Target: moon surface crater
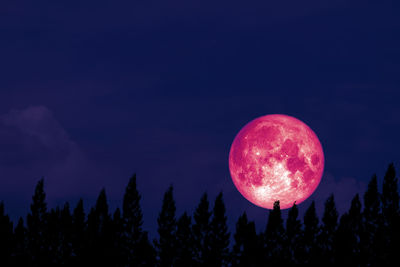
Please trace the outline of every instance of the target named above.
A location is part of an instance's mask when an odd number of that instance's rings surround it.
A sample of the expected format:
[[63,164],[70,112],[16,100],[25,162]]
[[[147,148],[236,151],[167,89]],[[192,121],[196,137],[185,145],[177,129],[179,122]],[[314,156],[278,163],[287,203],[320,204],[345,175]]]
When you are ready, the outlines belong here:
[[290,208],[295,202],[299,204],[308,198],[315,190],[320,182],[324,167],[324,154],[318,138],[314,132],[304,123],[296,118],[285,115],[275,114],[261,117],[250,122],[242,128],[235,138],[229,154],[229,166],[233,182],[239,191],[247,200],[260,207],[272,209],[275,201],[279,200],[281,208]]

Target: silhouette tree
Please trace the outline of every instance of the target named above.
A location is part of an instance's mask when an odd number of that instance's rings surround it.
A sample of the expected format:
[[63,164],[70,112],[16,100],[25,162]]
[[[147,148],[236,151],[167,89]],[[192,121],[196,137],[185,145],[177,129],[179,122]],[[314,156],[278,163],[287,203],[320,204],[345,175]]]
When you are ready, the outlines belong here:
[[386,248],[384,257],[386,261],[386,264],[390,264],[396,261],[398,257],[397,252],[399,247],[400,237],[400,231],[399,227],[400,219],[399,206],[399,202],[398,181],[393,163],[389,164],[389,165],[383,180],[382,193],[382,204],[383,226],[383,236],[384,234],[383,243],[384,241],[383,247]]
[[299,257],[301,241],[302,233],[302,228],[301,222],[298,218],[298,208],[295,202],[292,207],[289,211],[288,216],[286,223],[286,233],[285,237],[286,237],[284,244],[284,255],[288,261],[288,265],[299,265]]
[[171,185],[166,192],[163,199],[162,208],[157,220],[158,224],[158,229],[159,239],[155,241],[155,245],[157,250],[158,262],[158,266],[173,266],[176,258],[176,220],[175,215],[176,209],[175,202],[173,198],[173,188]]
[[208,266],[223,266],[227,265],[229,256],[229,239],[230,235],[228,231],[227,218],[225,212],[225,205],[223,199],[223,195],[221,191],[216,198],[214,205],[210,227],[209,252],[209,257],[206,262]]
[[72,258],[73,254],[72,243],[72,217],[69,204],[67,201],[62,209],[60,213],[59,224],[60,222],[60,237],[59,241],[60,245],[60,249],[61,265],[70,265],[71,263]]
[[26,229],[24,226],[24,222],[22,217],[20,217],[18,221],[17,225],[14,230],[14,255],[12,263],[13,263],[13,266],[28,266],[29,262],[27,250],[28,245],[27,244],[27,238]]
[[30,212],[27,217],[27,241],[28,251],[31,266],[46,266],[49,264],[48,245],[46,242],[47,212],[47,205],[45,201],[46,196],[44,190],[44,179],[42,179],[37,183],[34,194],[32,198],[32,203],[30,207]]
[[231,262],[232,266],[246,266],[251,267],[258,266],[260,259],[261,252],[259,248],[260,244],[259,244],[254,222],[249,222],[245,211],[239,218],[236,224],[236,231],[234,235],[234,243],[231,255]]
[[265,250],[264,254],[267,258],[265,260],[266,263],[273,266],[276,266],[280,264],[283,264],[284,260],[285,260],[283,256],[284,236],[285,231],[284,230],[279,201],[275,201],[273,208],[269,213],[269,216],[267,226],[264,234],[265,246]]
[[384,177],[382,191],[382,213],[385,221],[385,225],[389,227],[393,227],[395,220],[399,213],[399,200],[398,185],[398,181],[393,163],[391,163],[388,167],[387,171]]
[[48,257],[49,265],[54,266],[61,265],[61,249],[60,245],[61,238],[60,215],[60,211],[59,207],[54,208],[56,209],[51,209],[47,216],[47,222],[45,236],[46,244],[48,248],[49,252],[48,253]]
[[123,199],[122,213],[123,233],[122,239],[123,245],[123,251],[125,255],[127,266],[151,266],[154,262],[154,250],[148,240],[147,233],[143,231],[142,227],[143,221],[143,216],[140,204],[141,197],[137,189],[136,173],[130,179],[125,191]]
[[84,210],[83,204],[83,200],[81,198],[77,204],[74,210],[72,215],[71,236],[71,245],[72,253],[71,266],[75,266],[82,263],[84,259],[83,258],[85,251],[85,244],[88,242],[85,240],[87,227],[86,220],[86,216]]
[[111,218],[108,210],[108,206],[106,194],[104,188],[100,193],[98,197],[94,208],[92,208],[88,216],[87,229],[88,243],[86,249],[86,257],[85,261],[90,263],[90,265],[99,266],[112,266],[113,264],[112,259],[110,259],[108,251],[112,250],[112,231],[111,233],[112,225]]
[[200,200],[200,202],[196,209],[194,213],[194,223],[192,227],[193,236],[194,240],[195,253],[194,257],[195,265],[198,266],[204,266],[206,262],[206,258],[208,257],[209,253],[210,222],[211,214],[209,208],[209,204],[208,197],[206,193],[204,193]]
[[334,264],[333,241],[337,226],[338,220],[338,213],[336,209],[334,198],[333,194],[325,201],[325,207],[322,219],[322,224],[320,233],[318,237],[318,243],[319,247],[318,256],[318,261],[320,265],[327,266],[331,266]]
[[360,239],[362,265],[369,265],[374,266],[379,265],[379,259],[383,253],[383,247],[382,249],[383,241],[383,237],[381,229],[382,228],[382,224],[381,203],[379,191],[378,192],[377,176],[373,175],[368,185],[367,190],[364,195],[364,208],[362,214],[362,226]]
[[193,235],[191,229],[191,218],[185,212],[179,219],[177,223],[176,241],[176,252],[177,256],[176,257],[175,266],[179,266],[183,267],[192,266],[194,265],[194,248]]
[[303,226],[298,217],[299,211],[295,203],[290,210],[284,228],[279,202],[274,202],[274,208],[269,213],[268,221],[265,231],[257,235],[254,222],[249,222],[246,213],[238,218],[232,250],[229,254],[229,236],[225,207],[222,192],[217,196],[211,213],[206,193],[203,195],[193,215],[193,224],[190,216],[186,212],[176,221],[175,214],[176,210],[172,185],[165,193],[160,214],[157,219],[159,239],[154,240],[156,250],[149,241],[147,232],[142,229],[143,217],[135,175],[130,179],[124,195],[122,209],[117,208],[111,217],[105,191],[101,191],[86,220],[83,201],[79,200],[72,214],[68,203],[61,207],[54,207],[48,213],[43,178],[38,182],[35,188],[25,226],[23,218],[19,219],[15,229],[4,209],[4,204],[0,201],[0,266],[11,266],[113,266],[118,267],[141,266],[280,266],[397,266],[397,249],[399,241],[400,217],[398,182],[393,164],[390,164],[383,179],[382,194],[378,191],[377,176],[373,176],[364,195],[364,209],[358,194],[352,199],[350,209],[341,217],[338,225],[338,217],[333,194],[326,201],[320,226],[313,201],[304,214]]
[[113,218],[111,224],[112,235],[111,242],[112,242],[110,254],[112,259],[113,259],[113,266],[117,267],[122,266],[126,266],[126,256],[124,252],[123,237],[123,222],[121,212],[119,208],[117,208],[113,214]]
[[0,255],[1,263],[4,265],[9,265],[11,264],[13,248],[13,225],[8,215],[5,214],[4,206],[4,202],[0,202]]
[[342,265],[351,266],[359,266],[361,262],[360,253],[360,239],[362,218],[361,213],[361,203],[359,199],[359,195],[357,193],[351,202],[351,206],[349,212],[344,214],[341,218],[339,226],[336,233],[334,249],[335,251],[335,265],[338,266]]
[[309,207],[306,211],[304,217],[304,230],[302,240],[302,250],[300,258],[301,258],[300,263],[305,265],[312,266],[317,265],[317,262],[316,262],[318,250],[317,247],[317,237],[319,234],[320,229],[319,226],[319,220],[316,214],[315,203],[313,200]]

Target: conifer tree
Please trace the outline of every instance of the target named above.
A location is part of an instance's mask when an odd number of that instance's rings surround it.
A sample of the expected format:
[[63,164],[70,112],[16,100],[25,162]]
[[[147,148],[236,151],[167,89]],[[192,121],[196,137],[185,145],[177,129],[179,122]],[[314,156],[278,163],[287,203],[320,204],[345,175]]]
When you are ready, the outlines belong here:
[[381,231],[382,225],[382,219],[380,194],[378,190],[377,177],[376,175],[373,175],[368,185],[367,190],[364,195],[364,208],[362,214],[362,230],[360,238],[361,238],[360,247],[361,245],[361,258],[363,265],[376,265],[381,257],[382,253],[382,248],[383,236]]
[[265,238],[265,250],[264,254],[268,257],[265,259],[266,263],[272,265],[276,265],[280,263],[282,264],[283,258],[283,254],[284,236],[285,232],[284,230],[279,201],[275,201],[273,208],[269,213],[268,221],[266,229],[264,234]]
[[228,231],[227,220],[225,206],[223,199],[223,195],[221,191],[216,198],[214,205],[210,227],[209,252],[209,257],[207,260],[207,266],[223,266],[227,265],[229,254],[229,239],[230,235]]
[[396,172],[393,163],[389,164],[389,165],[383,180],[382,193],[382,200],[383,234],[384,235],[383,242],[384,242],[383,246],[386,248],[384,257],[386,262],[385,264],[390,264],[396,261],[398,257],[398,250],[400,239],[400,231],[399,227],[400,221],[399,198],[398,185],[398,179],[396,176]]
[[384,177],[382,191],[382,213],[385,221],[385,225],[389,227],[393,227],[394,222],[399,213],[399,198],[398,185],[398,181],[393,163],[391,163],[388,167],[387,171]]
[[32,203],[30,207],[30,212],[27,217],[27,230],[28,252],[32,267],[33,266],[45,266],[49,264],[48,261],[49,257],[48,252],[48,245],[46,242],[47,210],[47,205],[45,201],[46,196],[44,190],[44,179],[42,179],[37,183],[34,194],[32,198]]
[[71,266],[75,266],[79,264],[82,264],[83,260],[85,244],[86,245],[88,241],[85,241],[87,224],[86,223],[86,216],[84,210],[83,201],[84,200],[80,199],[77,204],[73,211],[72,217],[71,234],[71,247],[73,256],[71,260],[72,262]]
[[47,216],[47,221],[45,235],[45,239],[49,252],[47,255],[48,260],[50,265],[56,266],[61,264],[60,246],[61,240],[60,217],[60,211],[59,206],[55,208],[50,210]]
[[61,264],[65,265],[69,265],[71,262],[73,254],[72,245],[72,217],[69,204],[67,201],[62,209],[60,213],[60,232],[61,230],[60,239],[60,244]]
[[258,255],[262,253],[259,248],[259,244],[254,222],[249,222],[245,211],[239,218],[236,224],[236,231],[234,235],[234,243],[231,255],[231,262],[232,266],[244,266],[253,267],[258,266],[260,260],[260,256]]
[[194,265],[194,248],[193,235],[191,229],[191,219],[189,215],[185,212],[179,219],[177,223],[177,227],[176,240],[177,238],[176,249],[177,256],[175,266],[179,266],[183,267],[192,266]]
[[171,266],[174,264],[176,257],[176,220],[175,215],[176,209],[175,202],[173,198],[173,188],[171,185],[164,195],[161,212],[157,218],[159,239],[155,241],[155,245],[157,250],[158,262],[158,266],[164,267]]
[[317,253],[318,253],[316,245],[317,243],[317,237],[319,234],[320,229],[319,226],[319,220],[316,214],[315,203],[313,200],[311,204],[306,211],[304,217],[304,229],[302,241],[302,252],[300,257],[302,258],[301,263],[308,265],[316,265]]
[[332,266],[334,263],[333,245],[334,235],[336,231],[338,220],[338,213],[336,209],[333,193],[326,201],[323,215],[322,220],[322,224],[320,233],[318,237],[318,246],[319,244],[318,253],[318,260],[319,264],[326,266]]
[[111,256],[113,264],[113,266],[118,267],[126,266],[126,256],[123,250],[124,250],[123,237],[123,222],[121,212],[119,208],[117,208],[114,213],[113,216],[111,229],[112,229],[111,247],[111,251],[109,252]]
[[147,233],[142,229],[143,219],[142,210],[140,204],[141,197],[137,189],[137,179],[135,173],[130,179],[125,191],[122,210],[123,216],[122,218],[123,222],[123,248],[127,262],[127,266],[147,266],[154,261],[153,255],[154,251],[149,242],[147,237]]
[[209,254],[209,247],[210,227],[210,223],[211,213],[209,209],[209,204],[208,197],[206,193],[204,193],[200,200],[200,202],[195,211],[193,216],[194,220],[194,225],[193,223],[192,229],[194,241],[195,253],[194,258],[196,266],[204,266],[207,258]]
[[8,215],[5,214],[4,206],[4,202],[0,202],[0,254],[1,264],[6,265],[10,265],[11,263],[12,257],[13,241],[13,225]]
[[18,221],[17,225],[14,230],[14,240],[15,242],[14,249],[13,266],[28,266],[29,262],[28,260],[27,247],[27,238],[26,229],[24,225],[24,222],[22,217],[20,217]]
[[358,266],[361,264],[360,251],[360,239],[362,218],[361,215],[361,203],[358,194],[356,194],[351,203],[350,211],[341,217],[339,226],[337,230],[334,242],[335,260],[335,265],[338,266],[343,265],[354,266]]
[[88,216],[88,222],[87,231],[89,244],[87,244],[87,255],[86,261],[90,261],[94,265],[112,265],[108,252],[112,248],[111,217],[108,210],[108,206],[106,194],[104,188],[100,193],[98,197],[94,208],[92,208]]
[[300,246],[302,234],[302,227],[301,222],[298,218],[298,208],[295,202],[292,207],[289,211],[288,216],[286,223],[286,232],[285,239],[286,237],[284,249],[285,249],[284,255],[288,260],[289,265],[296,265],[299,263],[299,259],[298,259],[300,251]]

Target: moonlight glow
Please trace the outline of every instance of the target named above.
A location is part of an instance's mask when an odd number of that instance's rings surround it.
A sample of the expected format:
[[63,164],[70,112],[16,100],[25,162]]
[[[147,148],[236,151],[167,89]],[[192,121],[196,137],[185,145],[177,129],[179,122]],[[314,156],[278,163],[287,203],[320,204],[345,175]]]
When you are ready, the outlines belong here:
[[268,115],[256,119],[244,126],[235,138],[230,150],[229,161],[229,166],[233,182],[241,194],[248,200],[254,204],[264,208],[272,209],[274,201],[279,200],[281,208],[285,209],[291,207],[295,201],[299,204],[308,198],[315,190],[320,182],[324,167],[324,156],[322,147],[315,133],[305,124],[296,118],[285,115]]

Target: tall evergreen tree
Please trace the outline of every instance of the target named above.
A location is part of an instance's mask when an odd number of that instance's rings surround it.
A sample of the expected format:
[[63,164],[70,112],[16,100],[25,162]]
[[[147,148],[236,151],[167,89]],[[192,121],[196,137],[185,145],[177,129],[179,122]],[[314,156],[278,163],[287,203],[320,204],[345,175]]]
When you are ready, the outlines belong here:
[[189,215],[185,212],[179,219],[177,223],[176,241],[177,241],[176,245],[176,249],[177,257],[175,262],[175,266],[179,266],[183,267],[194,266],[194,249],[193,234],[191,230],[191,219]]
[[285,260],[283,256],[284,250],[283,248],[284,244],[284,233],[285,235],[279,200],[274,203],[273,209],[269,213],[268,221],[267,226],[265,232],[265,250],[264,254],[267,258],[265,259],[266,263],[275,266],[282,263]]
[[175,215],[176,209],[175,202],[173,198],[173,188],[171,185],[166,192],[163,199],[162,208],[157,220],[158,225],[158,229],[159,239],[155,241],[155,245],[157,250],[158,262],[158,266],[164,267],[173,265],[175,261],[176,257],[176,220]]
[[320,233],[318,237],[318,244],[319,248],[318,255],[318,262],[322,265],[327,266],[331,266],[334,264],[334,260],[333,245],[334,235],[336,231],[338,220],[338,213],[336,209],[333,193],[326,201],[323,215],[322,220],[322,224]]
[[399,227],[400,221],[399,198],[398,185],[398,179],[396,176],[396,172],[393,163],[389,164],[389,165],[383,180],[382,193],[382,204],[383,226],[384,238],[383,238],[385,250],[385,256],[386,264],[391,264],[396,261],[398,257],[397,252],[399,247],[400,239],[400,231]]
[[318,251],[317,248],[317,237],[319,234],[320,229],[319,224],[319,220],[317,216],[315,206],[314,200],[306,211],[304,217],[304,230],[303,234],[302,243],[301,263],[306,265],[313,266],[317,264],[316,260]]
[[24,222],[22,217],[20,217],[18,221],[17,225],[14,230],[14,241],[15,241],[13,262],[13,266],[28,266],[29,264],[29,260],[27,250],[27,238],[26,229],[24,225]]
[[123,248],[127,262],[127,266],[150,266],[154,261],[153,249],[147,238],[147,233],[143,231],[142,227],[143,221],[143,216],[140,204],[141,197],[137,189],[137,181],[136,174],[134,174],[129,181],[128,185],[127,185],[123,199],[122,215],[123,225]]
[[14,246],[13,231],[13,225],[8,215],[5,214],[4,206],[4,202],[0,202],[0,254],[1,264],[8,265],[12,264],[11,263],[12,257],[12,250]]
[[65,203],[60,213],[60,240],[59,239],[60,244],[60,248],[61,264],[64,265],[70,265],[71,263],[72,258],[73,254],[72,243],[72,230],[73,232],[72,223],[72,217],[70,209],[69,202]]
[[295,265],[299,264],[299,258],[300,248],[302,233],[302,227],[301,222],[298,218],[298,208],[295,202],[292,207],[289,211],[288,216],[286,223],[286,230],[284,251],[284,255],[288,260],[288,265]]
[[388,168],[384,177],[382,189],[382,213],[386,224],[389,228],[394,224],[395,220],[399,213],[399,198],[398,185],[398,181],[393,163],[391,163]]
[[350,211],[341,217],[339,226],[337,230],[334,242],[335,260],[335,265],[338,266],[342,265],[355,266],[361,266],[360,249],[360,239],[362,219],[361,212],[361,203],[358,194],[356,194],[351,203]]
[[106,194],[104,188],[100,193],[98,197],[94,208],[92,208],[88,216],[87,236],[89,243],[87,246],[86,262],[89,261],[91,265],[107,265],[112,267],[113,263],[109,256],[109,252],[112,247],[112,233],[111,231],[112,227],[111,217],[108,210],[108,206]]
[[374,266],[379,265],[379,259],[383,253],[383,248],[382,250],[383,242],[383,236],[381,231],[382,225],[382,219],[380,194],[378,190],[377,176],[373,175],[368,185],[367,190],[364,195],[364,208],[362,214],[362,230],[360,238],[361,253],[362,265],[369,265]]
[[229,252],[229,239],[230,235],[228,231],[227,220],[225,206],[223,199],[223,195],[221,191],[218,195],[215,201],[213,211],[212,217],[210,225],[210,229],[209,256],[207,260],[207,266],[226,266],[228,262]]
[[85,244],[87,244],[87,241],[85,241],[87,224],[86,223],[86,217],[83,204],[83,200],[81,198],[77,204],[73,211],[72,218],[71,246],[73,255],[71,261],[72,261],[71,265],[76,266],[82,264],[83,260]]
[[262,253],[259,248],[260,244],[259,244],[254,222],[249,222],[246,213],[243,213],[239,218],[236,224],[236,231],[234,235],[234,243],[231,255],[231,263],[233,267],[240,266],[245,266],[252,267],[259,266],[260,259],[259,255]]
[[123,233],[123,222],[121,212],[119,208],[117,208],[114,213],[113,216],[111,230],[112,230],[111,247],[111,251],[109,252],[113,261],[113,266],[116,267],[120,267],[125,266],[127,265],[126,256],[124,252]]
[[32,198],[32,203],[30,207],[30,212],[27,217],[27,233],[28,249],[29,257],[31,262],[31,266],[45,266],[49,264],[48,245],[46,242],[47,211],[47,205],[45,201],[46,196],[44,190],[44,179],[42,179],[37,183],[34,194]]
[[194,241],[195,251],[194,259],[197,266],[204,266],[209,253],[209,245],[210,227],[210,223],[211,213],[209,209],[209,204],[208,197],[206,193],[204,193],[200,200],[200,202],[196,209],[194,213],[194,223],[192,227]]
[[61,249],[60,247],[61,241],[60,215],[59,206],[55,208],[50,210],[47,216],[47,221],[45,235],[45,239],[49,252],[47,255],[50,267],[51,266],[56,266],[61,265],[61,257],[60,253]]

